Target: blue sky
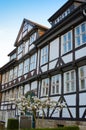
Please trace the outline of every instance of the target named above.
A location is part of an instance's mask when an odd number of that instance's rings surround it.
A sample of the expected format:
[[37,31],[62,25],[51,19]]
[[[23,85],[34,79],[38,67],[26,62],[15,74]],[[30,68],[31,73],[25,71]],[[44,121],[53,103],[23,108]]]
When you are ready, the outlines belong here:
[[67,3],[67,0],[0,0],[0,67],[1,67],[9,61],[8,57],[7,56],[14,48],[14,43],[15,41],[19,30],[22,22],[24,18],[29,19],[33,21],[43,25],[46,26],[50,27],[50,25],[47,20],[48,20],[48,18],[52,16],[66,1]]

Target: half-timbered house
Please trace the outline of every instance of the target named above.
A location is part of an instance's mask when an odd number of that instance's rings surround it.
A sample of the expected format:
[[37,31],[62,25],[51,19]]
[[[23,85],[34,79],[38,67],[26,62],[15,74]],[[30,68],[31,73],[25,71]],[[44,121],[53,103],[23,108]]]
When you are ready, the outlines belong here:
[[14,117],[18,114],[14,105],[7,101],[7,97],[18,97],[20,93],[24,95],[28,91],[34,91],[37,95],[37,96],[43,100],[47,96],[54,100],[59,101],[61,98],[63,102],[66,102],[66,107],[61,110],[62,111],[57,112],[57,109],[47,109],[47,113],[45,118],[48,125],[52,126],[52,124],[57,125],[67,125],[69,124],[85,125],[86,117],[86,100],[85,102],[86,94],[86,0],[68,0],[56,13],[51,16],[48,20],[52,27],[49,29],[43,26],[33,22],[29,20],[24,19],[20,29],[14,45],[15,49],[8,55],[10,57],[10,61],[0,69],[0,72],[2,76],[1,90],[2,96],[2,100],[0,110],[2,120],[9,118],[9,116]]

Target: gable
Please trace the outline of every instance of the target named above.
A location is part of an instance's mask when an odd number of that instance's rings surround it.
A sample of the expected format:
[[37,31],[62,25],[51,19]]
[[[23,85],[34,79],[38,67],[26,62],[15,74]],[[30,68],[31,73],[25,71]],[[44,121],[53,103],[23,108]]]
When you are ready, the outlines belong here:
[[33,28],[29,23],[25,22],[23,25],[23,27],[20,34],[18,41],[20,41],[29,31]]
[[28,20],[24,19],[22,23],[21,27],[16,40],[15,45],[28,33],[33,27],[34,25],[29,22]]

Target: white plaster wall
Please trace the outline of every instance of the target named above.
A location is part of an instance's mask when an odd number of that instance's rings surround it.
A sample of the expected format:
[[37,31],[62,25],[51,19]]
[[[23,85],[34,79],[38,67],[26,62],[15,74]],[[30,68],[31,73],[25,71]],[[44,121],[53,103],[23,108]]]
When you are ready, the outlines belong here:
[[71,53],[67,55],[62,57],[62,58],[65,64],[66,63],[73,61],[72,60],[73,54]]
[[42,72],[48,71],[47,70],[47,65],[46,65],[42,67],[41,66]]
[[75,106],[76,104],[76,95],[74,93],[73,95],[69,95],[65,96],[64,97],[68,106]]
[[30,85],[28,84],[27,83],[24,87],[24,94],[29,91],[30,91]]
[[79,105],[86,105],[86,100],[85,102],[86,98],[86,93],[83,93],[79,94]]
[[37,89],[37,81],[35,81],[31,83],[31,90]]
[[62,115],[62,117],[66,118],[70,118],[70,116],[69,112],[67,108],[63,108]]
[[76,118],[76,108],[69,108],[72,114],[73,118]]
[[51,100],[55,101],[59,102],[58,101],[60,97],[61,96],[57,96],[53,97],[50,97]]
[[85,47],[81,49],[76,51],[75,54],[75,59],[78,59],[82,57],[86,56],[86,47]]
[[81,119],[86,108],[79,108],[79,116]]
[[49,70],[52,69],[54,69],[57,62],[57,60],[54,61],[49,63]]
[[50,43],[50,61],[58,57],[59,55],[59,39],[57,37],[55,40]]
[[[61,113],[56,109],[52,115],[52,117],[59,117],[59,113]],[[51,108],[51,110],[49,112],[49,116],[50,116],[53,110],[53,108]]]

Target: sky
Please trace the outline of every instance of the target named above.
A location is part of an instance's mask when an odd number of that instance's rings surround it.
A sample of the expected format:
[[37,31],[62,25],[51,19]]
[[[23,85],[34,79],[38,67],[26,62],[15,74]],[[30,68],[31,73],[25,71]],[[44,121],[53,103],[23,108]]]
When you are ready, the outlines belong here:
[[14,43],[18,34],[20,28],[23,20],[25,18],[40,24],[45,26],[50,27],[48,20],[63,4],[67,2],[67,0],[0,0],[0,67],[4,66],[5,64],[9,62],[9,58],[8,55],[14,48]]

